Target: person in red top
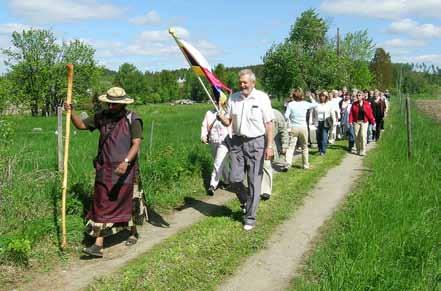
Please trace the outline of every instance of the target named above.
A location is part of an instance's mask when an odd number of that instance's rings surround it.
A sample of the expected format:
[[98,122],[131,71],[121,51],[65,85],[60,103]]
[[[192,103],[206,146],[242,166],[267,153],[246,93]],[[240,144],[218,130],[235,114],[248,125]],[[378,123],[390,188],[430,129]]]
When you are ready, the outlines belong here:
[[356,96],[356,101],[352,105],[349,117],[349,123],[353,126],[355,134],[355,142],[358,155],[364,156],[366,148],[367,136],[368,123],[375,124],[375,120],[372,111],[372,109],[368,101],[364,99],[363,92],[359,91]]

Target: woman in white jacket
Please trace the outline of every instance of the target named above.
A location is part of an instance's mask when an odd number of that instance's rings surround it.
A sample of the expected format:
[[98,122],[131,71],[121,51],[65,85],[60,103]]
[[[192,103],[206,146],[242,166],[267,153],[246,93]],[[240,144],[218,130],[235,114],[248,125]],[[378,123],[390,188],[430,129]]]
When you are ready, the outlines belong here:
[[317,141],[320,155],[325,155],[327,147],[328,138],[328,134],[330,129],[332,130],[333,124],[337,123],[336,122],[336,117],[334,113],[334,110],[332,106],[328,101],[328,97],[323,91],[319,95],[319,102],[318,106],[314,108],[313,115],[313,123],[317,128]]
[[[224,166],[227,163],[229,150],[228,145],[228,139],[231,138],[231,127],[224,126],[221,121],[217,120],[217,113],[214,109],[206,112],[201,128],[201,143],[210,144],[212,148],[212,152],[214,159],[214,164],[209,187],[207,191],[209,195],[214,195],[214,192],[219,185],[221,178],[224,185],[229,184],[229,173],[228,168]],[[222,108],[226,101],[226,98],[221,97],[218,103],[220,110],[224,110]]]

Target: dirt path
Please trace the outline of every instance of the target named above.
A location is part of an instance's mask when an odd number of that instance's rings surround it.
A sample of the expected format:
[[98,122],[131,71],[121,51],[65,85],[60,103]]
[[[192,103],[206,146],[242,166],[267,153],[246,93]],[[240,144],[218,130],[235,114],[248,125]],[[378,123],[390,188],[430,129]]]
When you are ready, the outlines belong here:
[[[354,186],[356,182],[367,170],[362,167],[362,157],[349,153],[343,160],[341,164],[329,170],[326,176],[322,178],[309,195],[305,198],[304,205],[288,220],[277,229],[267,244],[268,248],[249,258],[235,275],[219,286],[218,290],[251,290],[255,291],[262,290],[285,290],[296,275],[306,254],[312,248],[312,243],[319,233],[319,228],[331,217],[335,210]],[[367,150],[373,148],[372,143]]]
[[68,267],[44,275],[37,278],[28,284],[21,286],[18,290],[77,290],[85,288],[95,279],[116,271],[122,267],[128,262],[136,258],[164,240],[195,223],[207,215],[215,214],[227,201],[235,197],[232,193],[221,190],[217,190],[215,195],[203,201],[190,199],[189,203],[181,211],[177,211],[173,214],[165,219],[171,226],[167,228],[159,227],[155,227],[151,225],[146,225],[139,228],[139,232],[141,238],[136,245],[130,247],[130,252],[123,242],[105,249],[105,257],[102,259],[75,261]]

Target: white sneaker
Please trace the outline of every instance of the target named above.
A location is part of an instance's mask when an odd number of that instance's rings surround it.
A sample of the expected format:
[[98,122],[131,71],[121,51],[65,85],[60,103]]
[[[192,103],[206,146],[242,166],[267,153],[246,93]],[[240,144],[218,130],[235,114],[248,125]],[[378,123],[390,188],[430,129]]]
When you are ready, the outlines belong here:
[[249,231],[253,229],[253,228],[256,226],[252,225],[245,224],[243,227],[243,228],[245,231]]

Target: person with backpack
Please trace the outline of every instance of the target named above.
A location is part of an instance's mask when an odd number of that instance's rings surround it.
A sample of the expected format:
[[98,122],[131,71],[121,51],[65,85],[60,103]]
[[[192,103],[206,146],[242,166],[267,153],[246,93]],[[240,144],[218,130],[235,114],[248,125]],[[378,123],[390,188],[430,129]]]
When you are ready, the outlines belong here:
[[137,161],[142,137],[142,121],[137,114],[126,109],[126,105],[134,102],[121,87],[112,87],[105,94],[98,97],[99,101],[106,103],[107,108],[83,120],[75,112],[71,104],[65,104],[65,110],[72,110],[71,120],[76,128],[80,130],[99,130],[100,134],[97,155],[93,162],[96,173],[92,206],[86,217],[88,220],[87,225],[95,238],[95,242],[92,246],[84,248],[83,252],[93,257],[103,257],[104,236],[112,233],[111,228],[131,227],[131,234],[125,245],[132,245],[136,243],[138,236],[136,228],[132,221],[132,201],[135,179],[138,172],[138,165]]

